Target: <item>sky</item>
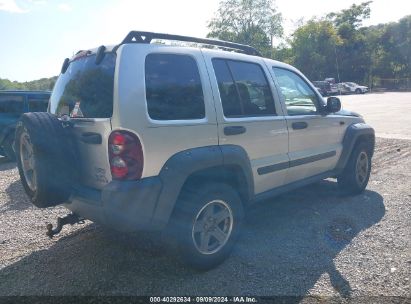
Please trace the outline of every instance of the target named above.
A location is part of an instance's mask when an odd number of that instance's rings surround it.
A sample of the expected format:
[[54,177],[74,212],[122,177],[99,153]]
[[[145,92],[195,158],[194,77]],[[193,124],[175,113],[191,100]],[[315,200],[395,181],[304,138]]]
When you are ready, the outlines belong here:
[[[58,75],[64,58],[70,57],[79,50],[97,47],[103,45],[118,44],[130,30],[151,31],[199,37],[205,37],[208,32],[207,23],[215,14],[220,0],[46,0],[0,0],[0,78],[21,81],[28,81]],[[284,22],[283,24],[286,34],[291,34],[300,18],[307,20],[314,16],[320,16],[349,7],[353,2],[358,4],[364,1],[344,0],[311,0],[307,1],[295,0],[275,0],[277,10],[283,14]],[[369,25],[397,21],[403,16],[411,14],[411,0],[375,0],[371,5],[371,17],[363,23]]]

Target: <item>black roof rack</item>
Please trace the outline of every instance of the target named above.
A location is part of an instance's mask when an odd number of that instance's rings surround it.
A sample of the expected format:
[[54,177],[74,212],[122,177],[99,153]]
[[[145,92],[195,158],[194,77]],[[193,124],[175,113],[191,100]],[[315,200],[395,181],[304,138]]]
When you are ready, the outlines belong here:
[[254,48],[250,46],[236,43],[213,39],[198,38],[185,36],[167,34],[150,32],[135,31],[131,31],[124,39],[116,48],[123,44],[130,43],[136,43],[149,44],[154,39],[175,41],[188,42],[210,45],[215,46],[222,48],[237,51],[246,54],[250,55],[261,56],[261,54]]

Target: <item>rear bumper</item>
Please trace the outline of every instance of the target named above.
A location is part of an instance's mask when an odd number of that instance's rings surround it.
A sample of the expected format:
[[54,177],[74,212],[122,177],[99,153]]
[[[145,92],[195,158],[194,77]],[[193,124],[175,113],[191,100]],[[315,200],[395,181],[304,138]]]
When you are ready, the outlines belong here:
[[[161,230],[163,226],[153,221],[153,215],[162,187],[162,183],[159,177],[150,177],[135,181],[112,181],[100,191],[88,188],[79,188],[75,190],[68,203],[64,206],[82,217],[110,227],[116,230],[126,232],[132,232],[142,230]],[[169,220],[164,218],[162,222],[166,222]]]

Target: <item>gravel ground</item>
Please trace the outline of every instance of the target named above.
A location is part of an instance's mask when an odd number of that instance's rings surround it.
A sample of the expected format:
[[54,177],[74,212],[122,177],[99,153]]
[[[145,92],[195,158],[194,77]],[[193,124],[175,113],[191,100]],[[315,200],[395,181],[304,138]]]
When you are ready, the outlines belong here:
[[281,295],[326,297],[331,296],[396,296],[409,297],[411,272],[410,236],[411,232],[411,140],[377,139],[376,153],[373,159],[373,171],[368,188],[363,194],[352,197],[345,197],[338,194],[335,180],[326,180],[260,204],[249,213],[244,233],[231,257],[219,267],[205,273],[196,272],[184,266],[172,251],[167,250],[158,242],[159,236],[154,234],[125,235],[110,231],[89,222],[84,225],[66,226],[60,235],[51,240],[45,236],[45,224],[67,213],[63,207],[41,210],[32,206],[24,194],[15,165],[11,163],[0,164],[0,295],[258,295]]

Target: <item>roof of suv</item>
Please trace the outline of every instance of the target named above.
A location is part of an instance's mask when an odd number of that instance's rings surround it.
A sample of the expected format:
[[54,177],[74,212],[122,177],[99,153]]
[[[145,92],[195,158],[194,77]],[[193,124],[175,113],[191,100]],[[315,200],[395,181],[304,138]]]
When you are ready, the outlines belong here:
[[[150,32],[131,31],[123,40],[120,44],[116,45],[102,46],[87,50],[80,50],[70,59],[72,60],[76,59],[80,55],[85,52],[93,54],[102,51],[114,51],[123,44],[154,44],[153,41],[172,41],[177,42],[190,43],[192,48],[193,44],[194,44],[201,48],[209,49],[213,47],[212,49],[218,49],[222,51],[236,52],[244,54],[262,57],[258,50],[248,45],[214,39],[202,38],[197,38],[193,37]],[[174,45],[170,46],[183,47],[190,47],[190,45],[186,46]],[[155,45],[161,45],[160,43]]]
[[250,55],[261,56],[260,52],[251,46],[237,43],[214,39],[202,38],[198,38],[186,36],[165,34],[161,33],[147,32],[135,31],[131,31],[123,40],[120,45],[128,43],[132,43],[149,44],[154,40],[163,40],[185,42],[198,44],[212,46],[239,52]]
[[[172,35],[168,34],[149,32],[131,31],[123,40],[120,44],[116,45],[100,46],[100,47],[87,50],[80,50],[72,57],[70,61],[74,60],[78,57],[80,57],[85,53],[98,55],[99,52],[115,52],[121,45],[130,44],[138,44],[147,45],[152,44],[158,47],[163,46],[190,49],[201,49],[206,54],[210,56],[217,57],[222,54],[229,54],[231,58],[246,59],[250,56],[260,57],[262,59],[268,64],[273,65],[280,68],[284,68],[295,71],[299,71],[296,68],[286,63],[263,57],[258,50],[251,46],[237,43],[214,39],[189,37],[189,36]],[[157,41],[166,41],[187,43],[187,45],[155,43]]]

